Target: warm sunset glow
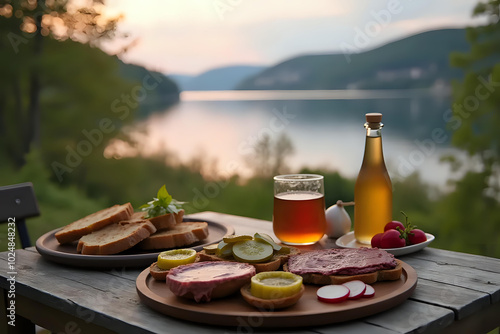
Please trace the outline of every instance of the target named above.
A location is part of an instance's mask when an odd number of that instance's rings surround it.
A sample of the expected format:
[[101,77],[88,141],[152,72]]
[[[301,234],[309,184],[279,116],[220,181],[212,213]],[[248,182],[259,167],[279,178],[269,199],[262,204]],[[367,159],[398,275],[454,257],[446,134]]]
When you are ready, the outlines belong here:
[[[135,46],[122,56],[123,60],[144,65],[166,73],[177,73],[196,74],[213,68],[230,64],[270,65],[299,54],[340,52],[342,43],[352,43],[357,31],[384,18],[383,13],[388,10],[388,1],[360,1],[320,0],[306,3],[299,0],[274,0],[231,1],[221,0],[206,1],[188,0],[183,1],[167,0],[152,0],[139,4],[133,0],[111,0],[106,2],[105,15],[110,17],[123,14],[124,18],[118,29],[131,35],[129,42],[120,41],[105,45],[106,50],[114,54],[132,40],[136,40]],[[364,47],[369,48],[412,34],[433,29],[462,26],[480,21],[469,18],[476,0],[410,1],[394,1],[398,6],[395,15],[390,15]]]

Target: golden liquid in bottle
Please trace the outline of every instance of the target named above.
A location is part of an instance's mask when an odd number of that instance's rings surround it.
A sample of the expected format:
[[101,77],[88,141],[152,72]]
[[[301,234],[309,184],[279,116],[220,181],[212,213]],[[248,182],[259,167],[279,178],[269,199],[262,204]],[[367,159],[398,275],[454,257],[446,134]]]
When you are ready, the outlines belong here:
[[370,244],[372,238],[375,234],[383,232],[384,226],[392,220],[392,184],[385,165],[383,157],[381,135],[372,137],[367,136],[366,140],[365,153],[360,171],[355,186],[354,227],[354,234],[357,241],[366,244]]

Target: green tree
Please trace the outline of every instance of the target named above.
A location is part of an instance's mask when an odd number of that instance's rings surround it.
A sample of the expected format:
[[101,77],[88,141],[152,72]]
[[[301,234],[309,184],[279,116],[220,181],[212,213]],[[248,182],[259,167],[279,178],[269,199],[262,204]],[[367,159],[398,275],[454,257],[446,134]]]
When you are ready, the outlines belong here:
[[451,64],[464,70],[465,76],[461,82],[455,82],[453,88],[453,112],[449,121],[449,127],[453,131],[452,144],[466,152],[473,163],[462,167],[465,172],[461,179],[453,181],[454,192],[444,197],[437,207],[436,226],[440,226],[440,233],[451,248],[500,257],[500,137],[498,133],[500,126],[500,47],[500,0],[490,0],[478,3],[473,12],[473,16],[485,16],[489,19],[486,25],[467,28],[467,38],[470,44],[470,52],[451,54]]
[[[43,104],[43,97],[54,93],[54,88],[77,89],[82,87],[74,87],[77,82],[66,72],[64,81],[55,82],[54,70],[61,64],[61,54],[66,55],[63,46],[76,42],[97,47],[104,40],[113,37],[119,18],[105,18],[102,14],[104,6],[102,0],[88,0],[79,2],[80,7],[67,0],[1,0],[0,5],[0,82],[0,133],[5,136],[2,141],[4,155],[18,167],[24,165],[24,157],[32,145],[39,148],[42,144],[42,129],[45,116],[50,112]],[[63,43],[56,46],[53,42],[57,40]],[[60,61],[54,66],[50,66],[55,61]]]

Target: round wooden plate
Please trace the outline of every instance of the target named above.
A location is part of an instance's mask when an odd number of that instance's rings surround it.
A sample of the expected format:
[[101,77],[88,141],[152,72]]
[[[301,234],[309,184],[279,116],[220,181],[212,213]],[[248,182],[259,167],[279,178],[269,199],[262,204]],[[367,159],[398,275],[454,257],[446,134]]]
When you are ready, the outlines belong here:
[[398,281],[374,282],[375,296],[371,298],[363,298],[356,300],[350,300],[336,304],[329,304],[318,301],[315,293],[320,286],[312,285],[305,285],[305,292],[299,301],[293,306],[280,310],[272,311],[260,310],[248,304],[239,293],[219,300],[213,300],[208,303],[199,303],[173,295],[164,281],[156,281],[149,274],[149,268],[140,273],[136,281],[136,288],[142,302],[155,310],[167,315],[192,322],[197,322],[215,325],[220,325],[244,327],[284,327],[315,326],[351,320],[368,316],[391,308],[405,301],[413,292],[417,283],[417,275],[415,269],[402,261],[403,273]]

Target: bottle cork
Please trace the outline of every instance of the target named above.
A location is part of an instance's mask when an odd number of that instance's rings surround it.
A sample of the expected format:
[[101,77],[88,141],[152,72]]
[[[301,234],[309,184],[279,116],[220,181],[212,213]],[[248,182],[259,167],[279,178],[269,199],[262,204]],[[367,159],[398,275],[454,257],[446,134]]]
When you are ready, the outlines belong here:
[[364,116],[366,116],[366,122],[371,123],[380,123],[382,120],[382,114],[380,113],[368,113]]

